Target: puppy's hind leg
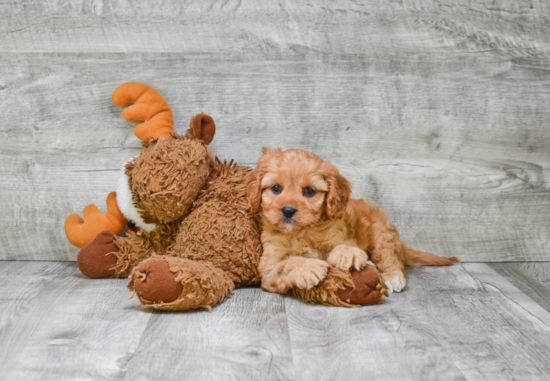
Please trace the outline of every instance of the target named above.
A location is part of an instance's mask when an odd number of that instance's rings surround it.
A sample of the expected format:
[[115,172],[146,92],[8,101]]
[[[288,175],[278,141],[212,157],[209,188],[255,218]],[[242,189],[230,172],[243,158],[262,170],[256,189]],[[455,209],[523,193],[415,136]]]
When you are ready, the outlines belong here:
[[375,262],[385,281],[389,293],[397,292],[401,292],[404,288],[406,284],[404,264],[399,259],[400,242],[398,232],[394,227],[382,229],[376,223],[371,225],[371,242],[369,250],[370,259]]
[[395,263],[387,263],[387,261],[382,261],[377,264],[378,268],[382,275],[385,281],[386,286],[390,294],[394,292],[401,292],[405,288],[406,284],[405,274],[403,265],[396,260]]

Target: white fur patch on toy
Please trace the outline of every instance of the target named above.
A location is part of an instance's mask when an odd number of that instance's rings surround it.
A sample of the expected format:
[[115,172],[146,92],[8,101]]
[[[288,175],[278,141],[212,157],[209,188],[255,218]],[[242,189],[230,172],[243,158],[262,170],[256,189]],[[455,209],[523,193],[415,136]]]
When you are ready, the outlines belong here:
[[140,214],[140,209],[136,208],[133,203],[131,191],[129,187],[129,178],[126,174],[123,166],[122,173],[117,182],[116,195],[117,203],[120,210],[126,219],[135,223],[136,226],[148,232],[152,231],[158,225],[153,223],[149,224],[145,223]]

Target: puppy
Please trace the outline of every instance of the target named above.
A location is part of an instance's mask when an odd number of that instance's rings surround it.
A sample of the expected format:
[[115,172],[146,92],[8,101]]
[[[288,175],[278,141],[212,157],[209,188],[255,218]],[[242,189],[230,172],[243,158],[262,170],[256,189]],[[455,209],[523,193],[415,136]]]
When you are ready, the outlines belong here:
[[457,257],[446,258],[418,251],[404,245],[399,239],[399,233],[383,209],[369,201],[351,199],[351,183],[341,175],[335,166],[310,152],[297,149],[282,150],[263,148],[263,155],[245,180],[249,204],[253,213],[260,212],[262,227],[261,237],[264,250],[259,265],[262,287],[268,291],[285,294],[292,288],[311,289],[326,277],[330,265],[345,271],[354,269],[360,270],[370,261],[374,262],[382,274],[390,293],[402,291],[406,284],[404,266],[437,265],[449,265],[459,261]]

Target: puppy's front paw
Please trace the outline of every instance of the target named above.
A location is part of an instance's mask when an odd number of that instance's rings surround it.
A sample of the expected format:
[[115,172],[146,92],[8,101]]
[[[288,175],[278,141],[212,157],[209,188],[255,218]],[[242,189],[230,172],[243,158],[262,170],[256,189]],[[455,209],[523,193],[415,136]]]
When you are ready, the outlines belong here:
[[406,284],[406,280],[403,278],[398,277],[400,276],[393,275],[395,276],[385,277],[385,283],[389,293],[397,292],[401,292],[404,288]]
[[316,259],[309,259],[304,262],[302,266],[297,267],[288,274],[289,281],[296,287],[302,289],[310,289],[317,285],[321,281],[326,278],[330,265],[324,261]]
[[343,245],[337,245],[330,253],[327,259],[328,263],[335,267],[345,271],[350,270],[353,266],[356,270],[360,270],[367,264],[368,258],[367,253],[356,246]]

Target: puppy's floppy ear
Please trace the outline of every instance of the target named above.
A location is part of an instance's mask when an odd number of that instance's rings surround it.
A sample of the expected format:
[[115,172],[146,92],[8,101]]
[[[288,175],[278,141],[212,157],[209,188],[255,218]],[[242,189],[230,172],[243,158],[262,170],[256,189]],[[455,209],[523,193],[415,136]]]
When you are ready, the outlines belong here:
[[332,219],[337,219],[342,217],[344,213],[352,192],[351,189],[351,183],[344,177],[340,173],[336,167],[328,161],[324,161],[321,166],[322,173],[328,185],[328,189],[326,199],[326,209],[328,217]]
[[261,183],[265,172],[260,169],[259,162],[257,167],[247,174],[244,180],[247,188],[247,197],[249,204],[251,213],[256,213],[260,210],[262,192]]
[[278,154],[282,153],[282,149],[281,148],[277,148],[273,149],[268,147],[262,147],[262,151],[263,155],[258,163],[259,164],[264,162],[267,160],[266,157],[267,156],[275,154],[275,155]]
[[247,197],[252,213],[257,213],[260,209],[261,203],[262,189],[261,184],[264,176],[267,171],[267,165],[274,155],[280,154],[283,151],[279,148],[273,149],[263,146],[262,151],[263,154],[258,161],[255,169],[248,173],[244,180],[247,187]]

